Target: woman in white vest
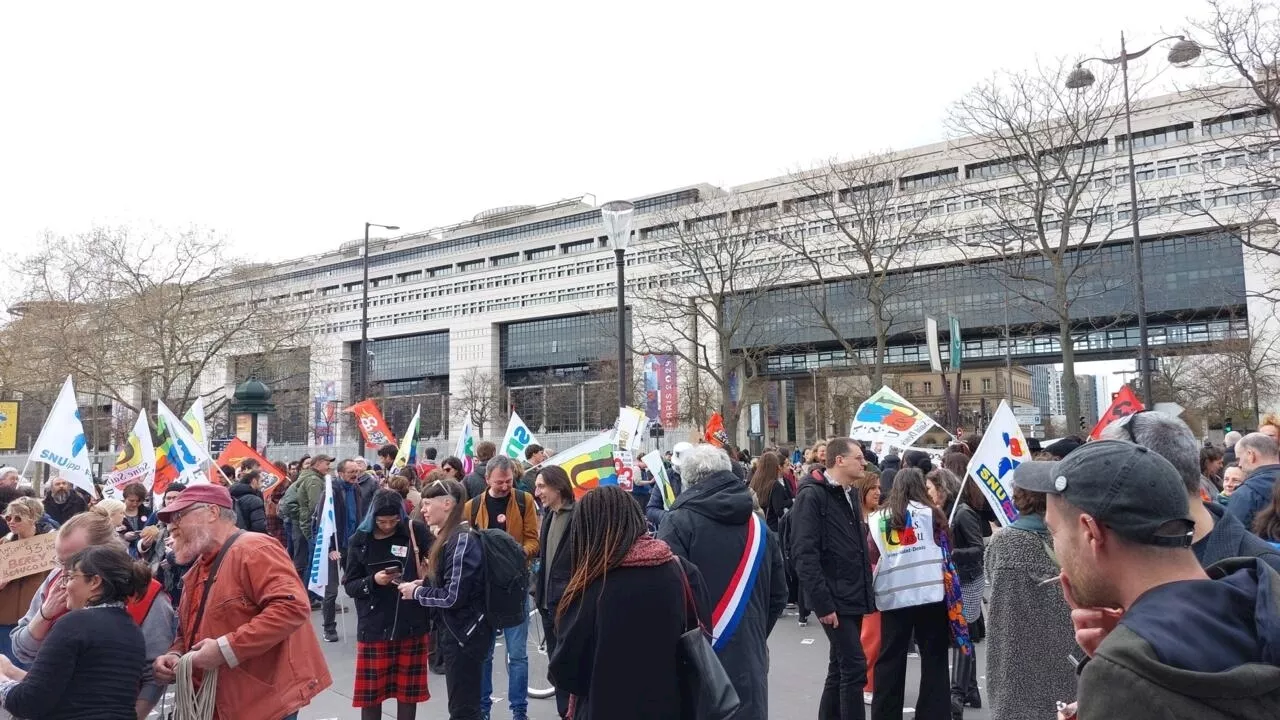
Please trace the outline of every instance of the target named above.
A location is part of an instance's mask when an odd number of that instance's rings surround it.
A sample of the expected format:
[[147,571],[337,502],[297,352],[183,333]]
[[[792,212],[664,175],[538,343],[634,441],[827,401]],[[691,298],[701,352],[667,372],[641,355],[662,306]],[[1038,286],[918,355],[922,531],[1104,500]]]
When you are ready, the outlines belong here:
[[919,649],[921,665],[920,685],[915,717],[920,720],[947,720],[950,713],[948,658],[951,636],[943,582],[944,554],[936,534],[948,532],[945,515],[930,500],[926,479],[918,469],[905,469],[896,474],[886,507],[871,514],[868,522],[870,538],[875,545],[870,550],[875,567],[874,586],[877,607],[881,612],[881,648],[876,667],[875,688],[871,716],[873,720],[900,720],[903,713],[908,648],[913,632]]

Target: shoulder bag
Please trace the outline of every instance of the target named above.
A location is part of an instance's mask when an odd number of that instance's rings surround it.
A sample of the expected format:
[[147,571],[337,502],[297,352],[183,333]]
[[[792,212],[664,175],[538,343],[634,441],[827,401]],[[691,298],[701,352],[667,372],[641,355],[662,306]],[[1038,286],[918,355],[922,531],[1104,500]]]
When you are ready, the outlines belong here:
[[687,576],[677,561],[676,566],[682,580],[685,602],[685,631],[678,640],[677,659],[682,717],[691,720],[729,720],[737,714],[741,706],[740,700],[727,674],[709,642],[709,636],[698,615],[691,588]]

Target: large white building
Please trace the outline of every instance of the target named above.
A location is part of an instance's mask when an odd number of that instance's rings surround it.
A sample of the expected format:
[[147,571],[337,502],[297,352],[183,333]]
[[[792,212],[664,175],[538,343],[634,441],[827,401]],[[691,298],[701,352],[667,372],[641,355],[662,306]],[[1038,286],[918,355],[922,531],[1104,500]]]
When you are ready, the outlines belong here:
[[[371,394],[383,397],[392,426],[399,430],[419,403],[423,406],[425,436],[447,435],[461,424],[448,410],[482,376],[500,380],[504,397],[536,431],[582,433],[611,423],[617,407],[606,369],[615,356],[615,267],[596,205],[575,198],[542,205],[495,209],[450,227],[372,241],[369,263],[368,318]],[[1253,119],[1224,113],[1218,105],[1190,95],[1169,95],[1142,104],[1132,119],[1146,253],[1147,305],[1154,348],[1245,333],[1247,322],[1272,322],[1273,310],[1246,297],[1269,282],[1269,264],[1224,234],[1208,234],[1233,207],[1273,201],[1255,189],[1223,185],[1221,172],[1241,157],[1221,140]],[[811,186],[794,178],[776,178],[729,189],[697,184],[636,197],[635,234],[626,263],[632,338],[643,334],[649,347],[662,331],[637,304],[655,291],[690,292],[677,276],[688,270],[672,260],[671,238],[680,232],[758,217],[766,228],[750,266],[775,278],[779,288],[758,309],[785,340],[765,354],[767,436],[783,442],[811,441],[848,422],[825,410],[838,400],[824,377],[853,363],[832,336],[804,326],[794,294],[807,276],[799,259],[770,237],[826,237],[838,248],[831,222],[800,220],[797,211],[814,198]],[[903,297],[889,351],[890,364],[915,369],[928,364],[921,336],[924,314],[959,316],[965,329],[965,362],[1003,362],[1004,346],[991,328],[1013,322],[1017,361],[1051,363],[1058,349],[1053,327],[1025,306],[1010,320],[1010,302],[986,271],[962,264],[956,243],[992,232],[987,199],[1014,183],[1007,158],[980,159],[983,149],[961,139],[903,151],[895,158],[912,169],[894,182],[898,218],[937,217],[939,230],[923,235],[907,270],[923,280],[929,291]],[[360,244],[350,242],[338,250],[274,265],[254,280],[260,300],[309,314],[317,334],[308,356],[309,374],[276,398],[283,406],[272,432],[275,442],[332,442],[325,414],[354,400],[363,289]],[[1099,276],[1114,281],[1084,313],[1115,319],[1128,313],[1132,267],[1123,133],[1114,131],[1090,144],[1102,158],[1093,176],[1098,191],[1109,199],[1092,207],[1109,245],[1097,258]],[[1136,356],[1136,330],[1129,321],[1082,329],[1076,345],[1081,358]],[[229,357],[226,369],[203,378],[206,391],[221,389],[228,395],[251,364]],[[840,320],[853,337],[869,337],[865,316],[854,306]],[[1223,210],[1214,221],[1191,209],[1193,205]],[[690,382],[683,363],[676,381]],[[663,402],[684,400],[681,389]],[[1053,414],[1061,413],[1061,402],[1049,402]],[[642,372],[637,356],[630,372]]]

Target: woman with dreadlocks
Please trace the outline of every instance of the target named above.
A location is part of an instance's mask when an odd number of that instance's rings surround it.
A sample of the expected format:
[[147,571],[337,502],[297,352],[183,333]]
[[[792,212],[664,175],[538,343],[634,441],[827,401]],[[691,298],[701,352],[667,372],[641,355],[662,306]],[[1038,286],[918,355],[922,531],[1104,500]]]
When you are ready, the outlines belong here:
[[[589,492],[577,502],[570,540],[575,567],[557,610],[559,645],[549,664],[556,685],[573,693],[574,720],[646,720],[651,718],[682,719],[678,682],[677,641],[684,631],[707,618],[702,579],[694,565],[678,560],[665,543],[647,536],[645,518],[628,493],[615,486],[606,486]],[[643,668],[647,683],[635,683],[635,668]]]

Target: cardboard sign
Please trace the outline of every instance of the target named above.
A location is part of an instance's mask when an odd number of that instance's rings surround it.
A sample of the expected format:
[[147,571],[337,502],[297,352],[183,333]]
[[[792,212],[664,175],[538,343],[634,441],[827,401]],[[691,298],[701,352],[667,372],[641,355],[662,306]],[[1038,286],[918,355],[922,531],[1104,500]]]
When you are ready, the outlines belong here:
[[26,539],[22,539],[0,544],[0,581],[9,582],[15,579],[50,570],[54,567],[55,554],[53,545],[57,533],[49,532]]

